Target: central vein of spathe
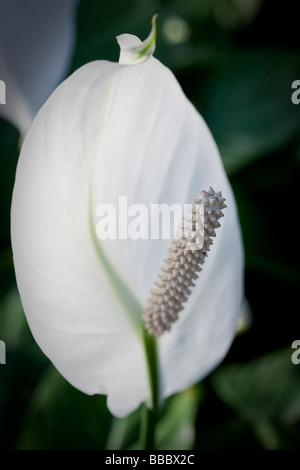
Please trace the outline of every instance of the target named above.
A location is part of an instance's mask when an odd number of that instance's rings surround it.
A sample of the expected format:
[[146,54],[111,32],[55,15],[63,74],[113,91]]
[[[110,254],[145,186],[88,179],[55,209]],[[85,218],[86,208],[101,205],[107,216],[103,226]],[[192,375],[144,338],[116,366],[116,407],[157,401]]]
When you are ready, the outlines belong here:
[[129,319],[139,334],[142,335],[143,325],[142,317],[143,313],[143,306],[134,295],[119,275],[110,262],[104,252],[96,235],[92,213],[92,205],[90,201],[89,220],[90,218],[90,230],[94,246],[102,268],[103,268],[116,297],[117,297],[128,315]]
[[[92,196],[90,191],[89,210],[89,217],[91,234],[94,246],[102,267],[106,274],[116,296],[127,313],[129,318],[139,335],[143,335],[144,345],[148,342],[145,340],[143,316],[144,310],[142,305],[128,287],[108,260],[98,240],[94,229],[92,209]],[[144,57],[145,60],[151,56],[155,49],[156,35],[156,21],[157,15],[154,15],[152,19],[152,28],[148,38],[139,45],[126,49],[132,59],[127,65],[134,63],[136,59]],[[108,102],[108,98],[114,76],[118,73],[117,69],[115,73],[110,79],[107,85],[107,91],[102,110],[103,116],[106,115],[104,111]],[[93,155],[95,155],[95,150],[97,147],[95,141],[95,145]],[[91,183],[92,179],[91,177],[90,182]],[[90,183],[90,189],[92,186]]]
[[117,298],[118,298],[129,319],[141,340],[143,344],[145,352],[146,365],[148,373],[149,386],[151,397],[151,406],[155,416],[157,411],[159,396],[159,364],[156,338],[148,333],[145,328],[142,316],[144,312],[142,305],[127,286],[113,267],[106,256],[97,238],[93,222],[91,198],[90,200],[89,211],[90,230],[93,242],[99,261]]
[[[150,396],[151,398],[151,410],[148,414],[151,419],[147,428],[147,438],[150,442],[149,446],[153,446],[153,435],[158,406],[159,394],[159,364],[157,342],[156,338],[147,331],[143,319],[144,310],[143,306],[131,291],[110,262],[105,253],[96,235],[93,217],[92,190],[92,177],[97,145],[96,146],[97,138],[91,153],[94,157],[91,167],[90,179],[89,210],[89,222],[91,235],[94,247],[101,266],[105,273],[115,295],[141,341],[144,347],[146,364],[148,375]],[[156,14],[152,20],[152,30],[148,38],[139,46],[131,51],[132,55],[137,58],[145,57],[145,61],[153,52],[155,48],[156,29]],[[101,114],[104,116],[109,94],[113,81],[114,73],[107,84],[107,91]]]
[[[93,219],[92,208],[92,195],[90,190],[89,200],[89,217],[90,229],[93,243],[101,265],[105,272],[112,288],[116,296],[125,310],[131,322],[138,333],[138,334],[143,336],[144,345],[148,342],[145,339],[143,318],[144,308],[122,279],[109,261],[104,252],[99,241],[96,236]],[[132,59],[132,64],[137,59],[142,57],[146,60],[151,56],[155,49],[156,37],[156,21],[157,15],[154,15],[152,19],[152,29],[147,39],[140,44],[136,46],[126,49]],[[117,69],[114,75],[112,76],[107,84],[107,88],[106,97],[102,109],[102,116],[104,116],[110,90],[113,82],[113,78],[117,73]],[[92,176],[93,172],[91,172],[90,179],[90,189],[92,188]],[[95,141],[93,152],[94,157],[97,146]],[[124,47],[124,44],[119,47]],[[93,163],[91,168],[93,170]]]

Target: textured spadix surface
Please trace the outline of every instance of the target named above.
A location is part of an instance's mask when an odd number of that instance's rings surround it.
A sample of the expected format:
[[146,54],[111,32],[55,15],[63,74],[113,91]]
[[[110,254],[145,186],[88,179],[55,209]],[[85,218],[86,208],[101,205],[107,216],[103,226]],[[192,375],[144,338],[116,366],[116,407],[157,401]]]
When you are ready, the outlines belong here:
[[[143,325],[142,314],[149,294],[170,245],[170,240],[142,240],[120,239],[100,241],[96,236],[96,208],[102,203],[118,204],[119,195],[127,195],[129,204],[142,203],[148,206],[153,203],[190,203],[200,188],[214,187],[222,189],[228,206],[216,239],[198,282],[172,330],[159,339],[159,356],[161,372],[161,394],[166,396],[188,387],[203,377],[223,358],[233,338],[241,306],[243,257],[239,226],[233,195],[211,135],[201,117],[184,95],[172,73],[157,60],[151,57],[143,63],[129,66],[103,61],[88,64],[77,71],[56,90],[39,112],[25,139],[18,166],[12,205],[12,241],[17,281],[27,319],[37,342],[65,378],[76,387],[89,394],[108,394],[108,408],[117,416],[124,416],[150,397],[145,357],[141,336]],[[175,220],[174,224],[179,227],[181,220]]]
[[169,256],[165,259],[157,280],[146,305],[144,319],[148,331],[157,337],[161,336],[165,331],[170,331],[172,324],[178,320],[179,314],[182,310],[190,295],[197,279],[213,242],[212,238],[216,236],[215,230],[221,226],[219,219],[224,216],[222,209],[226,208],[221,192],[215,192],[211,187],[206,191],[201,191],[198,199],[194,199],[194,206],[189,216],[185,217],[183,226],[178,238],[174,239],[168,252]]

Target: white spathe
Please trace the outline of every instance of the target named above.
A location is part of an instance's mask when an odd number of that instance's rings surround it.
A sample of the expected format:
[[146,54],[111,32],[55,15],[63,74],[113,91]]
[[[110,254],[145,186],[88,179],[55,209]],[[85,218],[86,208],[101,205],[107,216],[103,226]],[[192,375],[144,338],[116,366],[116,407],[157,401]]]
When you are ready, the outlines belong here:
[[[141,336],[143,308],[170,245],[170,240],[101,240],[96,239],[97,207],[102,203],[118,204],[119,195],[127,195],[129,204],[191,203],[200,190],[212,185],[215,190],[222,190],[228,206],[216,239],[195,287],[178,321],[171,330],[159,339],[159,354],[161,370],[161,392],[164,397],[184,389],[204,377],[222,360],[234,336],[243,298],[243,253],[240,230],[234,198],[213,139],[204,121],[183,93],[173,74],[154,57],[136,65],[125,65],[103,61],[93,62],[81,68],[59,86],[39,112],[25,139],[19,161],[11,210],[13,251],[17,281],[24,309],[32,332],[40,347],[69,382],[87,394],[107,394],[109,410],[116,416],[125,416],[151,397]],[[128,306],[132,302],[132,313]]]
[[37,112],[53,90],[64,77],[70,64],[71,55],[73,51],[75,39],[75,14],[78,0],[1,0],[0,27],[0,79],[6,83],[6,105],[0,106],[0,115],[14,124],[24,136]]

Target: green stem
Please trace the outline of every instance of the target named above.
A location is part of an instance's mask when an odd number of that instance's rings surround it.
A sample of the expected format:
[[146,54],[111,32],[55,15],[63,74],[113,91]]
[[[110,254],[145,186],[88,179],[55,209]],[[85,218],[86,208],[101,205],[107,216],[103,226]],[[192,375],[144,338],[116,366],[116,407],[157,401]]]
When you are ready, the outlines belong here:
[[157,343],[156,339],[153,335],[149,334],[147,330],[144,330],[144,344],[148,369],[149,380],[151,395],[151,408],[146,408],[144,429],[142,429],[143,435],[143,449],[152,450],[155,448],[155,429],[158,417],[159,399],[159,371],[158,362]]

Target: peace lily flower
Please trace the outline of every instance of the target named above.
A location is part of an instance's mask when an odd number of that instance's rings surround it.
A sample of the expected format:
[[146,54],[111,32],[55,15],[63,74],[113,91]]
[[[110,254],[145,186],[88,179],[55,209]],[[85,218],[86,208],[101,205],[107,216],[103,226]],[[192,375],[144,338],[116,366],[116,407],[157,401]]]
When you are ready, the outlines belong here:
[[59,371],[71,384],[87,394],[106,394],[108,408],[117,417],[124,417],[145,401],[151,406],[155,392],[155,365],[152,360],[156,339],[145,332],[143,317],[147,300],[170,246],[171,240],[115,239],[99,240],[96,235],[97,207],[104,202],[118,206],[119,195],[126,195],[130,204],[191,203],[201,189],[207,189],[210,185],[221,190],[226,197],[226,213],[204,267],[176,322],[158,338],[159,396],[163,398],[187,388],[208,374],[224,357],[234,336],[241,307],[243,256],[239,224],[233,194],[222,165],[216,145],[204,121],[185,96],[171,71],[152,56],[155,46],[155,19],[151,33],[144,43],[134,36],[125,34],[118,37],[121,50],[119,64],[101,60],[83,66],[57,88],[39,112],[25,138],[18,165],[11,212],[14,261],[18,286],[27,320],[37,342]]
[[2,0],[1,4],[0,25],[0,79],[6,83],[6,104],[0,107],[0,115],[14,124],[24,136],[37,112],[53,90],[64,77],[66,73],[74,46],[75,36],[75,13],[78,0],[25,0]]

